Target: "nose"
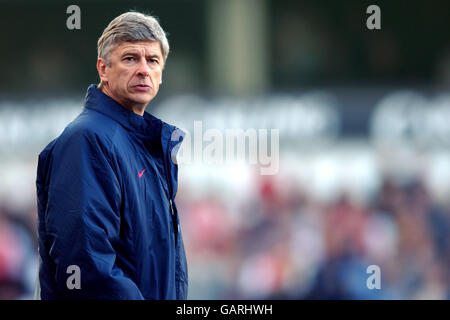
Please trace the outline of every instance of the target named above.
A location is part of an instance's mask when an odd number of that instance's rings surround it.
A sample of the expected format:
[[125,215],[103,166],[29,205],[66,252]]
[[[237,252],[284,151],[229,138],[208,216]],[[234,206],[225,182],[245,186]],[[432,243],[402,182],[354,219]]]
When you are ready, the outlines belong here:
[[137,71],[137,75],[145,77],[149,76],[150,73],[149,72],[150,69],[145,58],[141,58],[139,63]]

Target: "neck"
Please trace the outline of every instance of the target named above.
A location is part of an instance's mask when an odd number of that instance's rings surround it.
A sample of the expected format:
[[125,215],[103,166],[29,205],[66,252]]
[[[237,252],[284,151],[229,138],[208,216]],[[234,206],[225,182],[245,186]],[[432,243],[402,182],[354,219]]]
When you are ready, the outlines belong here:
[[103,84],[99,89],[106,95],[113,99],[123,107],[126,109],[131,111],[141,116],[145,115],[144,114],[145,109],[145,105],[129,103],[126,102],[128,101],[123,101],[113,95],[107,84]]

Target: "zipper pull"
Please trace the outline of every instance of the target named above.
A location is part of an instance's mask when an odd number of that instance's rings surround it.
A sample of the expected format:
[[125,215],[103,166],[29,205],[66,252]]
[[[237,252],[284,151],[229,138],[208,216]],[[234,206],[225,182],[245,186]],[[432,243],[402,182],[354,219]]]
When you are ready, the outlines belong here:
[[[174,231],[175,243],[177,243],[177,235],[180,231],[180,227],[179,225],[176,220],[173,205],[172,199],[169,199],[169,201],[172,217],[173,227],[174,225]],[[177,227],[175,227],[175,223],[176,224],[178,225],[178,231],[177,233]]]
[[174,216],[174,212],[172,200],[173,199],[169,199],[169,202],[172,216]]

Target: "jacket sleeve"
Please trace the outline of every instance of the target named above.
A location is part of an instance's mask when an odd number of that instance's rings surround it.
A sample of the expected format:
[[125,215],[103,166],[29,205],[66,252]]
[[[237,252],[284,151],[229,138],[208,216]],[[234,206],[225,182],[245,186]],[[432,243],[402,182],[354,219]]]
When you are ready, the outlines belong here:
[[116,249],[120,247],[121,199],[121,191],[120,180],[108,154],[110,149],[94,133],[73,134],[59,145],[55,147],[49,187],[45,224],[50,258],[54,262],[57,293],[55,298],[70,299],[144,299],[142,294],[130,275],[125,272],[118,263],[118,253]]

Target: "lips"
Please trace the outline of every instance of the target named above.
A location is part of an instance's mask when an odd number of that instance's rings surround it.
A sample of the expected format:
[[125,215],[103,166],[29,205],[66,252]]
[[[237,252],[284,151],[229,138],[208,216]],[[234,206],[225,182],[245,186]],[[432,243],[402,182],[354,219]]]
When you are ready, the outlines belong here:
[[132,88],[138,91],[149,91],[151,87],[149,85],[143,84],[140,84],[132,86]]

